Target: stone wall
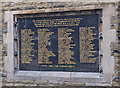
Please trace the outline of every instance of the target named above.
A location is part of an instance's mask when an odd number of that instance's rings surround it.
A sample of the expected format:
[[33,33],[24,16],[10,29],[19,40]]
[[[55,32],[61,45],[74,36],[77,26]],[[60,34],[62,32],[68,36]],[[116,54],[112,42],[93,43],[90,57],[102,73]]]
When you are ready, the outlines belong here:
[[2,4],[0,2],[0,88],[2,84],[2,62],[3,64],[2,59],[2,51],[1,53],[2,49]]
[[[73,2],[38,2],[26,1],[18,2],[17,0],[15,1],[7,0],[9,1],[5,2],[2,0],[0,4],[0,73],[2,86],[87,86],[91,85],[92,86],[120,86],[120,70],[119,66],[120,52],[120,30],[119,25],[120,23],[118,23],[120,19],[118,18],[120,17],[119,14],[120,6],[118,6],[118,2],[113,2],[113,0],[110,2],[96,2],[98,1],[92,2],[77,2],[79,1]],[[106,74],[107,73],[105,80],[109,80],[109,83],[104,81],[100,81],[103,79],[98,80],[96,79],[87,79],[89,78],[82,79],[81,77],[81,80],[87,81],[87,80],[91,81],[91,83],[82,83],[79,81],[76,82],[77,79],[72,79],[72,81],[67,81],[71,79],[66,79],[65,78],[61,79],[57,80],[53,78],[47,78],[52,80],[53,81],[45,80],[44,79],[46,78],[40,78],[43,79],[42,81],[33,77],[30,77],[24,78],[24,80],[17,80],[21,77],[18,77],[18,79],[8,79],[9,73],[9,66],[10,65],[4,64],[8,62],[6,60],[10,61],[12,57],[7,57],[9,54],[9,52],[14,53],[10,51],[11,49],[9,48],[8,50],[8,47],[13,47],[9,42],[9,38],[6,37],[9,36],[9,32],[12,25],[11,23],[8,23],[8,20],[11,20],[11,14],[12,12],[18,14],[28,14],[39,12],[43,13],[50,12],[57,12],[67,11],[82,10],[101,9],[105,8],[103,12],[103,14],[105,14],[106,15],[101,18],[104,19],[105,19],[101,25],[101,28],[105,29],[106,28],[111,31],[109,35],[106,30],[103,30],[105,34],[104,33],[103,39],[106,38],[108,38],[108,42],[112,43],[111,44],[110,46],[101,45],[103,49],[108,47],[108,49],[111,49],[111,52],[110,58],[108,56],[104,58],[107,58],[106,61],[110,59],[114,60],[115,61],[114,65],[114,69],[112,69],[113,71],[108,75],[109,72],[104,73]],[[104,27],[102,25],[107,22],[112,22],[107,24],[109,25],[104,25]],[[106,41],[102,40],[104,41],[100,40],[104,43],[102,44],[106,44]],[[101,59],[105,53],[103,54],[101,51]],[[25,80],[26,79],[33,79],[31,80]],[[111,39],[112,37],[117,39]],[[105,69],[108,69],[107,65]],[[110,29],[107,26],[109,26],[110,24]],[[112,58],[111,57],[112,55],[114,57]],[[111,75],[112,74],[112,78],[111,80]],[[106,18],[108,15],[108,19]],[[110,21],[106,21],[109,19]],[[112,63],[110,62],[108,61],[108,63]],[[112,72],[114,71],[114,75]],[[104,63],[101,64],[105,65]],[[65,79],[64,81],[61,80]],[[13,37],[13,35],[10,36]],[[13,66],[12,70],[14,68]],[[14,72],[15,71],[11,72],[14,73]],[[115,37],[118,36],[117,38]]]
[[113,42],[113,47],[112,54],[115,58],[115,68],[114,66],[115,71],[113,81],[113,85],[117,85],[120,86],[120,3],[119,3],[117,11],[118,11],[118,18],[117,19],[119,20],[115,22],[117,23],[118,22],[118,27],[117,32],[116,36],[117,34],[117,39],[115,40],[117,40],[114,44]]

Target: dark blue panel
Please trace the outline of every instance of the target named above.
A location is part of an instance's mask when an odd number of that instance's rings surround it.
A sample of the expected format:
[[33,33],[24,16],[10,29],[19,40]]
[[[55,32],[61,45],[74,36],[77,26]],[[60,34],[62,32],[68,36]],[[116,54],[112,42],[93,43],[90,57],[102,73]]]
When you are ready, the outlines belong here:
[[19,33],[19,68],[20,70],[33,71],[58,71],[77,72],[99,72],[99,34],[98,15],[96,14],[92,14],[90,15],[80,15],[62,16],[46,17],[26,18],[18,18],[18,23],[19,23],[18,27]]

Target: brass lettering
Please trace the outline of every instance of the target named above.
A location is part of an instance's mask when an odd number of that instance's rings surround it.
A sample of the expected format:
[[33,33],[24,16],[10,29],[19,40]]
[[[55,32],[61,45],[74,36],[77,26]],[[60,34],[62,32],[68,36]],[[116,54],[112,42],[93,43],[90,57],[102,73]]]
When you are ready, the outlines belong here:
[[72,29],[62,28],[58,28],[58,53],[59,57],[58,55],[59,64],[77,64],[73,61],[71,60],[75,59],[71,56],[75,53],[69,49],[74,47],[72,46],[75,46],[75,44],[69,44],[73,42],[72,39],[73,38],[68,36],[72,33],[68,33],[70,32],[74,32],[74,30]]
[[48,49],[46,47],[50,44],[49,40],[51,39],[49,37],[55,32],[49,32],[49,30],[47,29],[38,29],[38,63],[40,64],[44,64],[42,63],[47,64],[52,64],[52,61],[49,61],[49,57],[54,56],[55,56],[52,51],[48,51]]

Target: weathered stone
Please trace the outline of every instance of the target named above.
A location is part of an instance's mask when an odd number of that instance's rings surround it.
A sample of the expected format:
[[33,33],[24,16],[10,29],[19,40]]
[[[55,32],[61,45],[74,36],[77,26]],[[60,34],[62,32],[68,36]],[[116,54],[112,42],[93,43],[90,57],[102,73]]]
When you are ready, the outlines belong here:
[[35,84],[38,85],[48,85],[50,83],[47,81],[42,81],[38,80],[40,81],[35,81]]
[[[45,2],[41,2],[38,0],[36,0],[28,2],[30,0],[25,1],[23,0],[19,2],[19,0],[15,0],[15,4],[14,1],[13,0],[10,1],[13,1],[12,3],[10,2],[5,3],[3,4],[4,8],[3,9],[7,11],[12,11],[10,10],[19,11],[17,10],[22,11],[23,9],[25,13],[25,9],[26,11],[33,9],[39,10],[37,9],[44,9],[42,8],[46,9],[43,11],[44,13],[47,12],[53,12],[55,7],[56,9],[56,11],[67,11],[69,9],[69,11],[76,11],[75,7],[77,7],[77,10],[87,10],[88,8],[90,9],[92,8],[97,9],[98,6],[99,9],[103,6],[104,9],[105,3],[101,6],[102,3],[100,2],[101,4],[90,2],[82,3],[78,1],[76,2],[68,2],[70,3],[62,2],[64,3],[60,2],[47,2],[48,0]],[[44,77],[42,79],[42,77],[38,80],[34,78],[29,78],[22,76],[19,78],[18,79],[19,79],[23,77],[24,79],[19,81],[18,82],[16,78],[16,80],[8,82],[8,85],[7,86],[13,85],[16,86],[22,86],[39,85],[58,85],[75,86],[85,86],[85,83],[89,80],[90,83],[91,81],[91,84],[90,85],[93,85],[97,84],[98,83],[94,83],[92,84],[93,81],[94,82],[99,82],[102,84],[100,85],[104,84],[101,80],[95,79],[91,79],[90,81],[90,79],[80,78],[59,78],[61,77],[56,78]],[[108,21],[109,17],[109,12],[108,14],[106,9],[104,13],[103,11],[104,14],[106,11],[106,15],[107,19],[103,20],[103,24],[104,22],[107,23],[107,22],[111,23],[111,27],[112,29],[116,29],[117,28],[116,23],[117,25],[117,17],[112,15],[111,21]],[[119,52],[119,45],[117,45],[116,42],[114,42],[115,44],[111,47],[113,52],[113,56],[119,56],[119,53],[116,52]],[[11,24],[9,23],[10,24],[5,23],[1,24],[4,27],[0,29],[2,30],[3,28],[3,32],[7,32],[7,26]],[[107,31],[105,30],[109,29],[110,25],[107,25],[103,31]],[[118,68],[118,66],[116,65],[115,68],[116,71]],[[9,1],[11,0],[1,0],[5,2],[7,1]],[[45,8],[52,8],[52,10],[49,10]],[[117,64],[117,62],[120,62],[116,60],[118,59],[115,59],[116,64]],[[106,56],[105,59],[111,59],[111,57],[109,58],[110,57],[106,58]],[[37,81],[33,82],[35,81],[29,81],[29,80],[33,80],[32,79]],[[106,38],[106,36],[105,36],[102,42],[104,42],[104,39]],[[8,47],[4,47],[7,48],[2,50],[7,50]],[[72,82],[67,82],[71,80],[72,80],[74,81]],[[106,8],[110,5],[106,5],[105,10]],[[108,49],[105,51],[110,52],[108,51],[106,51],[109,50],[109,48],[106,48]],[[69,7],[73,7],[74,8],[67,8]],[[106,41],[105,39],[106,42],[112,42],[110,41]],[[34,2],[34,1],[38,1],[39,2]],[[112,7],[113,7],[113,5],[109,6]],[[9,84],[9,83],[13,83],[14,84]],[[42,11],[39,11],[36,13],[40,12]],[[9,37],[7,34],[7,33],[5,34]],[[84,83],[80,83],[82,82],[84,81]],[[31,14],[32,12],[31,10],[31,13],[28,14]],[[107,36],[110,34],[108,32],[108,35]],[[105,44],[108,44],[109,47],[109,44],[107,43]],[[11,52],[10,50],[8,53]],[[6,53],[5,58],[7,55]],[[7,40],[6,44],[8,42]],[[102,56],[104,57],[106,55]],[[2,18],[1,21],[2,23]],[[5,40],[5,35],[4,38]],[[109,4],[111,4],[110,2]],[[21,12],[20,14],[22,14]],[[3,15],[2,13],[1,15]],[[103,34],[105,35],[107,34]],[[109,38],[108,40],[110,40]],[[103,61],[105,61],[104,59]],[[26,80],[27,78],[28,80]],[[65,85],[64,83],[65,81]],[[114,11],[113,12],[114,14]],[[29,13],[26,13],[27,14]],[[48,80],[50,81],[47,81]]]
[[2,72],[2,68],[0,68],[0,74]]
[[3,67],[4,65],[4,63],[2,62],[0,62],[0,67]]
[[6,86],[14,86],[14,84],[12,83],[7,83]]
[[120,78],[120,76],[115,76],[113,79],[113,81],[119,82]]
[[111,56],[115,56],[115,57],[119,56],[118,50],[114,50],[113,52],[112,50]]
[[8,3],[4,3],[3,6],[6,7],[10,7],[14,6],[14,3],[10,2]]
[[3,22],[5,23],[2,23],[2,28],[7,29],[7,22]]
[[61,4],[59,5],[54,5],[54,8],[63,7],[65,7],[65,5]]
[[[25,86],[25,84],[17,83],[15,83],[14,86]],[[29,85],[28,84],[28,86],[29,86]]]
[[119,83],[115,81],[112,81],[112,86],[117,86],[115,87],[119,86]]
[[111,29],[117,29],[118,27],[118,25],[116,24],[111,24]]
[[7,56],[7,46],[8,45],[4,44],[2,50],[2,54],[3,56]]
[[116,16],[117,17],[113,16],[111,18],[111,24],[118,24],[118,17]]
[[81,83],[75,82],[77,83],[73,82],[65,82],[64,85],[67,86],[85,86],[87,84],[83,83]]
[[120,57],[115,57],[115,64],[120,64]]
[[115,42],[113,42],[111,43],[111,47],[112,55],[115,56],[120,56],[120,50],[119,52],[120,48],[120,44]]
[[112,42],[111,45],[112,52],[114,50],[119,50],[120,48],[120,44],[116,42]]
[[35,81],[25,80],[23,81],[21,81],[21,83],[28,84],[33,84],[34,82]]
[[2,73],[2,77],[7,77],[7,74],[6,73]]
[[23,9],[27,10],[36,9],[38,7],[34,6],[27,6]]
[[118,69],[119,68],[119,64],[115,64],[114,69]]

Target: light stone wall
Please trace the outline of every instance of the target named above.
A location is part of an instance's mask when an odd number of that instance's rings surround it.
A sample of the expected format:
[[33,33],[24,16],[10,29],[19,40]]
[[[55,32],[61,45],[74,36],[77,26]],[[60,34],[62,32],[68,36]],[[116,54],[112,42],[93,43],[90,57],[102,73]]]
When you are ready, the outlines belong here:
[[2,87],[2,74],[3,66],[3,62],[2,58],[3,60],[2,55],[2,39],[3,41],[2,36],[2,18],[3,20],[2,16],[3,12],[2,14],[2,4],[0,2],[0,87]]
[[[0,34],[2,35],[0,44],[0,51],[2,51],[0,58],[1,63],[6,62],[0,68],[2,72],[1,71],[1,75],[3,78],[2,86],[28,86],[26,85],[33,86],[62,86],[90,86],[119,86],[119,82],[118,84],[119,79],[116,80],[116,77],[120,77],[116,73],[116,71],[118,71],[119,63],[118,65],[119,57],[119,53],[114,52],[114,50],[118,50],[119,45],[117,39],[116,32],[118,29],[118,17],[117,19],[118,14],[117,10],[118,6],[118,4],[117,0],[109,0],[109,2],[104,0],[103,2],[94,0],[93,2],[89,2],[85,1],[84,2],[80,1],[60,2],[54,1],[56,2],[49,2],[49,0],[42,2],[36,2],[37,0],[32,1],[28,0],[26,1],[10,0],[3,1],[1,0],[0,8],[1,6],[0,12]],[[14,68],[14,58],[15,60],[14,53],[14,35],[13,18],[13,14],[14,15],[21,14],[41,13],[50,12],[71,11],[78,10],[76,11],[83,10],[91,10],[93,9],[102,9],[102,18],[101,31],[103,34],[103,40],[99,40],[101,41],[101,46],[100,55],[103,55],[102,60],[101,66],[103,67],[103,74],[97,73],[99,74],[87,73],[80,73],[70,72],[66,73],[62,72],[63,73],[55,72],[37,72],[15,71]],[[34,74],[35,75],[37,76],[35,78]],[[2,40],[3,41],[3,45],[2,42]],[[3,36],[3,40],[2,39]],[[116,68],[117,65],[117,69]]]
[[102,18],[103,22],[102,29],[103,36],[102,45],[101,44],[103,56],[102,64],[104,68],[103,69],[104,71],[102,72],[106,75],[104,75],[106,80],[110,80],[108,81],[111,82],[112,75],[114,71],[114,62],[113,64],[114,60],[114,59],[113,55],[111,58],[111,47],[110,49],[111,42],[115,42],[116,40],[116,29],[112,29],[110,28],[111,26],[110,18],[115,15],[115,13],[114,9],[115,9],[113,5],[105,5],[103,9],[103,17]]
[[[120,0],[41,0],[41,2],[108,2],[106,3],[113,2],[118,2]],[[39,0],[33,0],[35,1],[31,0],[1,0],[1,2],[39,2]]]

